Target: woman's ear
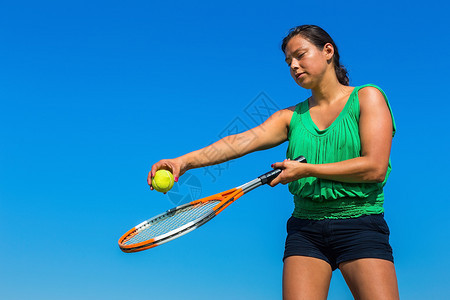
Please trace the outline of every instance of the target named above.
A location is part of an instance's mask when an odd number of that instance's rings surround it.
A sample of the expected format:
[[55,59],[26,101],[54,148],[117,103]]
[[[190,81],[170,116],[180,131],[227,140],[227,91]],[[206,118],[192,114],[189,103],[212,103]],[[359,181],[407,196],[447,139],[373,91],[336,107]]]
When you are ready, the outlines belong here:
[[333,58],[334,52],[334,48],[332,44],[330,43],[328,43],[324,45],[323,49],[323,53],[325,56],[327,60],[331,60]]

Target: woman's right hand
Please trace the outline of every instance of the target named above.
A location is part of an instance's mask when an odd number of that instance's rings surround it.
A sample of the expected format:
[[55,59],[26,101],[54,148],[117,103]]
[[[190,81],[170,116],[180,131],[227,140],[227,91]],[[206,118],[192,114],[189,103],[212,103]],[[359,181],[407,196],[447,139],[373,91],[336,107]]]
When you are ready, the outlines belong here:
[[152,166],[151,170],[148,175],[147,181],[150,188],[152,190],[154,189],[151,184],[153,178],[157,170],[163,169],[168,170],[173,174],[175,182],[177,182],[180,176],[184,174],[187,170],[186,164],[184,163],[182,159],[178,158],[174,158],[176,159],[163,159],[159,161]]

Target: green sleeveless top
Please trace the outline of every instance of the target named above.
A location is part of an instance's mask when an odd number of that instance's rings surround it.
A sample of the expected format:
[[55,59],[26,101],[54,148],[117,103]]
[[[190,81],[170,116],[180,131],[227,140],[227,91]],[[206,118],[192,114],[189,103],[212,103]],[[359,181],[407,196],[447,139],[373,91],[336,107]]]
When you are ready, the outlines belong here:
[[[286,157],[292,159],[301,155],[305,156],[308,162],[312,164],[321,164],[337,162],[361,156],[361,143],[359,133],[359,126],[360,110],[358,92],[361,88],[369,86],[375,87],[381,91],[391,112],[394,136],[396,128],[389,102],[384,92],[378,86],[368,84],[354,88],[345,106],[335,121],[327,129],[319,130],[312,120],[309,111],[308,99],[300,103],[296,107],[290,122],[288,137],[289,143]],[[334,219],[358,217],[362,215],[384,213],[383,205],[384,199],[383,189],[391,170],[391,164],[390,159],[385,179],[382,183],[347,183],[311,177],[303,178],[289,183],[289,190],[294,196],[295,209],[293,213],[294,217],[306,219]]]

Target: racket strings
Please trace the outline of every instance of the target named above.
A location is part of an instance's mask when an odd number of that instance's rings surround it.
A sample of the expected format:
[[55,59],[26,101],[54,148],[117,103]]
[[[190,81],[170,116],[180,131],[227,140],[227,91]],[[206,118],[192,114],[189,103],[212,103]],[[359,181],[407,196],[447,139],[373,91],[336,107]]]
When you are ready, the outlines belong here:
[[186,207],[166,214],[156,219],[151,220],[142,225],[132,234],[123,241],[123,245],[131,245],[143,242],[154,238],[186,225],[186,224],[211,213],[213,207],[217,205],[220,201],[218,200],[213,200],[205,203],[201,203]]

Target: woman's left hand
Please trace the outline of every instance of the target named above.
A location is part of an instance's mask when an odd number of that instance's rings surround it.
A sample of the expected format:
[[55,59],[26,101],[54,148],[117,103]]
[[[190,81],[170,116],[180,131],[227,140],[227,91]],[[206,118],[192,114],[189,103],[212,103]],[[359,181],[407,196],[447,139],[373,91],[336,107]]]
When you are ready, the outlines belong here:
[[283,171],[268,184],[273,187],[279,183],[284,184],[297,180],[301,178],[308,177],[308,167],[309,165],[305,163],[301,163],[297,161],[293,161],[289,159],[286,159],[282,162],[273,163],[272,167],[275,169],[280,169]]

